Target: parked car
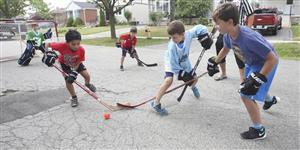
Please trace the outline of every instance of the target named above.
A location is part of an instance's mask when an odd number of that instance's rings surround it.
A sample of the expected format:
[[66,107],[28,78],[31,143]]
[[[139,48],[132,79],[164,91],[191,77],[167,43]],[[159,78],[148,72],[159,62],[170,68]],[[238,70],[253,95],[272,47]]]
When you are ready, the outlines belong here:
[[10,40],[16,35],[14,31],[13,32],[13,28],[8,25],[2,24],[0,26],[0,39],[5,39]]
[[279,9],[275,8],[259,8],[254,11],[254,20],[253,22],[252,29],[260,31],[271,31],[273,35],[276,35],[278,30],[280,30],[282,27],[282,18],[280,15],[283,13],[277,10]]

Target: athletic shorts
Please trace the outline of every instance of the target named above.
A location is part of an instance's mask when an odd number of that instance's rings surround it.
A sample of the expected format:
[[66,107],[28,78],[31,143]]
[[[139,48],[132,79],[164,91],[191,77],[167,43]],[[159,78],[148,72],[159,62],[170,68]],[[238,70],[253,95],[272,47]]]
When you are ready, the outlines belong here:
[[127,53],[131,50],[124,48],[122,48],[122,56],[125,57],[126,57],[126,53]]
[[[217,40],[215,44],[216,48],[216,54],[218,55],[221,50],[223,47],[223,34],[219,34],[219,37],[218,35]],[[219,62],[221,63],[225,63],[226,61],[226,57],[225,57]]]
[[[61,62],[61,67],[64,72],[66,73],[70,73],[72,70],[70,69],[72,68],[68,66],[62,63]],[[84,63],[80,63],[78,68],[75,70],[79,73],[83,71],[87,69],[86,68],[83,64]]]
[[[251,96],[240,93],[241,96],[246,97],[250,99],[262,102],[264,102],[265,99],[267,95],[273,79],[275,75],[277,68],[278,65],[277,64],[267,76],[267,82],[261,85],[256,95],[251,95]],[[262,66],[250,66],[246,64],[245,67],[245,77],[249,77],[251,73],[255,72],[259,72],[262,68]]]
[[165,77],[163,78],[172,77],[174,76],[174,73],[170,72],[165,72]]
[[[165,72],[165,77],[163,78],[172,77],[174,76],[174,73],[170,72]],[[195,74],[194,72],[194,76],[197,76],[196,72]]]

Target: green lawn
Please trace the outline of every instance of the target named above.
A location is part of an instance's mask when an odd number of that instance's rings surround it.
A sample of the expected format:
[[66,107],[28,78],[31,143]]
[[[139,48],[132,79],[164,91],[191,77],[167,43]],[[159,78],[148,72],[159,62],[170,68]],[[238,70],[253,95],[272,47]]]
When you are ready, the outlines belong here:
[[[58,28],[58,33],[61,37],[62,36],[70,29],[74,29],[74,28],[78,30],[76,31],[79,31],[82,35],[86,35],[91,34],[103,32],[110,31],[110,26],[105,26],[101,27],[62,27]],[[127,25],[119,25],[121,26],[116,26],[116,29],[126,28],[130,26]]]
[[294,60],[300,60],[300,44],[298,43],[278,43],[274,44],[275,49],[278,54],[279,54],[280,58]]
[[[169,37],[168,33],[167,32],[167,26],[151,26],[149,27],[150,29],[152,38],[153,37]],[[138,30],[137,36],[147,37],[147,32],[145,32],[145,29],[147,28],[142,29]],[[186,31],[187,30],[192,28],[193,27],[195,26],[187,25],[185,27]],[[208,27],[209,31],[211,31],[212,27]]]
[[300,25],[294,25],[291,27],[293,34],[293,40],[300,41]]
[[[115,42],[117,41],[116,39],[112,39],[108,37],[106,37],[104,38],[87,39],[81,41],[82,44],[90,45],[105,46],[111,47],[115,47]],[[165,43],[169,42],[168,41],[167,39],[138,39],[137,46],[138,47],[140,47],[154,45]]]

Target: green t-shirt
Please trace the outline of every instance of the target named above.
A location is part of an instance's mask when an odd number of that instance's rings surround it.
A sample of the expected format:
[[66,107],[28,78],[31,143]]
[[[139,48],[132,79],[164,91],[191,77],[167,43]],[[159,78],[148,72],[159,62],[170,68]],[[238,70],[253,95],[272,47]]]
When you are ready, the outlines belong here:
[[32,40],[36,42],[36,46],[41,46],[45,39],[44,40],[44,36],[41,32],[29,31],[31,32],[27,32],[27,36],[26,39],[28,40]]

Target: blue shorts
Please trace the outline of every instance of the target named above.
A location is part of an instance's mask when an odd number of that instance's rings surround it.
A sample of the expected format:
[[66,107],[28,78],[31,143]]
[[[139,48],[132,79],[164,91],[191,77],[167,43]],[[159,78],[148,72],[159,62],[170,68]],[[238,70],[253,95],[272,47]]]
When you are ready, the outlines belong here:
[[174,76],[174,73],[170,72],[165,72],[165,77],[163,78],[172,77]]
[[[250,99],[262,102],[264,102],[267,95],[273,79],[277,69],[278,64],[277,64],[268,75],[267,78],[267,82],[261,85],[261,86],[256,94],[257,95],[250,95],[252,96],[242,94],[240,93],[241,96],[246,97]],[[245,67],[245,77],[249,77],[251,73],[255,72],[259,72],[262,68],[262,66],[250,66],[246,64]]]

